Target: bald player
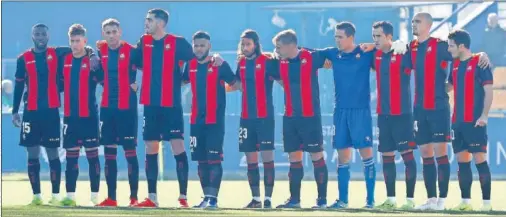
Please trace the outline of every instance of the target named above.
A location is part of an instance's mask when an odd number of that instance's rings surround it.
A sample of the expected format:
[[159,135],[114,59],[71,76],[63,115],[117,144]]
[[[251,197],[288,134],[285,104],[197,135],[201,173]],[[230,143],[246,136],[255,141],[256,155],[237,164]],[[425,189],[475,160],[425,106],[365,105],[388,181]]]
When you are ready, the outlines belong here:
[[[419,210],[445,210],[445,201],[448,191],[450,172],[450,168],[447,153],[448,149],[447,143],[451,141],[450,130],[450,113],[449,98],[445,88],[447,78],[448,62],[453,60],[452,56],[448,51],[448,42],[430,36],[430,30],[433,23],[432,16],[428,13],[417,13],[412,20],[413,30],[413,35],[418,37],[410,42],[409,50],[415,75],[414,119],[415,141],[419,146],[423,160],[423,175],[428,197],[428,201],[424,204],[418,207]],[[489,65],[488,59],[484,53],[481,53],[479,67],[485,67]],[[438,199],[436,187],[436,180],[438,180],[439,194],[439,199]]]

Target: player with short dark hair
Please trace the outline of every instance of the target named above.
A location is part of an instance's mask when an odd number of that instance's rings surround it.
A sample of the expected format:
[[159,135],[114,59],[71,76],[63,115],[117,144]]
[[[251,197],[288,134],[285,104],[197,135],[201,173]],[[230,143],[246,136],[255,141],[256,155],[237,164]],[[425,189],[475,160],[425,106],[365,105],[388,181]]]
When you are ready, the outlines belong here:
[[[445,202],[448,192],[450,173],[449,159],[447,153],[447,143],[451,141],[450,128],[450,112],[449,99],[445,85],[447,77],[448,62],[453,60],[452,56],[448,51],[448,42],[437,38],[430,37],[430,30],[433,22],[432,17],[429,13],[422,12],[415,15],[412,21],[413,27],[413,33],[417,38],[410,42],[409,50],[415,75],[414,119],[415,141],[420,147],[421,154],[423,159],[423,175],[428,197],[427,202],[416,208],[420,210],[445,210]],[[480,53],[480,66],[483,67],[489,64],[488,59],[484,53]],[[439,187],[439,200],[437,193],[437,187]]]
[[192,104],[190,120],[190,141],[191,157],[193,161],[197,161],[200,180],[204,196],[203,201],[194,208],[203,208],[214,209],[218,208],[218,195],[221,183],[223,172],[222,164],[223,158],[223,147],[225,128],[225,115],[226,99],[225,82],[230,85],[234,85],[236,81],[235,76],[227,62],[223,62],[222,66],[215,66],[212,59],[209,55],[211,47],[210,36],[207,32],[199,31],[193,35],[193,51],[195,58],[191,59],[186,65],[183,76],[183,83],[191,83],[192,99]]
[[75,192],[77,179],[79,174],[78,160],[81,147],[85,148],[89,166],[89,173],[91,192],[91,201],[94,205],[98,203],[98,195],[100,183],[100,162],[98,157],[99,135],[98,111],[96,101],[96,87],[97,83],[101,78],[99,71],[93,70],[90,66],[90,58],[87,54],[85,47],[87,42],[86,33],[86,29],[80,24],[73,24],[69,29],[68,35],[72,53],[66,55],[64,60],[60,64],[58,70],[61,80],[61,89],[64,93],[64,115],[63,138],[63,146],[66,150],[66,158],[67,162],[65,175],[67,196],[62,202],[62,206],[76,206]]
[[[341,22],[335,25],[335,34],[334,36],[337,47],[314,50],[319,55],[327,59],[332,63],[335,87],[335,104],[334,117],[335,133],[332,140],[333,146],[338,151],[338,167],[337,174],[339,197],[329,208],[336,209],[348,208],[348,195],[350,176],[349,165],[352,155],[352,148],[359,150],[364,167],[364,174],[367,192],[365,208],[374,208],[374,194],[376,178],[376,171],[373,157],[372,140],[372,118],[370,106],[370,85],[369,81],[371,68],[373,68],[375,45],[374,43],[356,45],[354,41],[356,28],[351,22]],[[391,47],[393,54],[404,53],[406,49],[405,44],[399,41],[394,41]]]
[[[13,124],[17,127],[22,127],[20,135],[20,146],[27,147],[28,159],[28,173],[34,197],[30,205],[40,205],[43,203],[40,189],[40,163],[39,159],[40,151],[40,146],[44,147],[49,160],[50,174],[53,194],[49,204],[54,205],[60,205],[60,197],[61,163],[59,157],[58,148],[60,145],[60,118],[59,114],[60,100],[58,88],[58,76],[57,70],[59,63],[63,61],[64,55],[71,52],[70,47],[48,47],[49,35],[49,29],[47,25],[40,23],[32,26],[32,39],[34,47],[26,51],[18,57],[17,61],[16,78],[14,94],[13,115]],[[22,122],[19,112],[20,104],[24,94],[24,108]],[[26,84],[27,90],[23,95]]]
[[378,151],[382,153],[383,172],[387,193],[387,200],[376,208],[381,209],[392,210],[397,208],[395,187],[396,177],[395,152],[400,152],[405,165],[406,195],[407,199],[406,203],[400,209],[409,210],[414,208],[414,196],[417,173],[416,162],[414,158],[413,152],[417,147],[414,141],[414,137],[412,107],[410,82],[412,69],[410,55],[409,53],[403,54],[395,54],[391,51],[393,34],[393,26],[390,22],[384,21],[380,21],[373,24],[372,28],[373,38],[376,48],[373,68],[374,67],[376,72],[377,90],[377,107],[379,135],[379,142]]
[[100,144],[104,145],[105,165],[105,174],[108,192],[108,197],[96,206],[117,206],[116,194],[117,174],[117,146],[119,145],[123,147],[128,166],[128,176],[130,188],[130,206],[137,204],[138,181],[139,175],[139,165],[136,152],[138,120],[137,107],[137,101],[136,68],[132,60],[132,53],[135,48],[126,42],[121,40],[122,32],[119,21],[115,19],[109,18],[102,22],[102,35],[105,40],[99,41],[97,43],[98,54],[101,59],[101,69],[103,72],[103,88],[102,99],[100,107]]
[[253,198],[245,208],[262,208],[262,203],[260,199],[260,174],[258,164],[258,152],[261,153],[264,171],[264,177],[265,199],[263,204],[263,208],[272,208],[271,201],[275,178],[274,157],[274,110],[272,94],[273,80],[271,73],[275,70],[270,55],[262,53],[262,50],[258,33],[254,30],[248,29],[241,34],[238,49],[238,65],[236,70],[237,86],[242,92],[242,107],[239,134],[239,151],[244,152],[248,166],[247,169],[248,180]]
[[182,207],[188,207],[186,197],[188,178],[188,161],[184,146],[183,135],[184,128],[181,101],[181,71],[177,63],[181,60],[186,61],[192,57],[191,45],[182,37],[166,33],[164,29],[168,22],[168,12],[162,9],[151,9],[147,13],[145,21],[145,33],[140,39],[134,54],[134,62],[136,66],[142,68],[143,73],[140,96],[140,104],[144,105],[143,136],[146,146],[146,174],[148,185],[148,198],[142,202],[138,203],[135,207],[155,207],[159,205],[156,194],[157,190],[158,168],[158,156],[160,141],[170,141],[173,153],[177,163],[176,169],[179,185],[179,202]]
[[284,88],[285,102],[285,114],[283,118],[283,135],[284,151],[289,154],[290,166],[289,179],[290,193],[291,197],[283,204],[276,207],[279,208],[300,208],[300,198],[301,182],[304,175],[302,162],[303,152],[305,151],[310,153],[314,168],[314,174],[318,192],[317,204],[312,208],[326,208],[327,197],[328,170],[323,155],[323,141],[319,92],[318,77],[317,70],[323,67],[325,60],[322,56],[304,49],[299,50],[297,46],[297,38],[296,33],[292,30],[286,30],[278,33],[272,40],[279,58],[274,68],[278,70],[273,71],[273,77],[281,82]]
[[462,211],[469,211],[473,210],[471,203],[471,187],[473,180],[472,170],[470,164],[473,157],[475,160],[475,164],[478,171],[483,201],[482,211],[491,211],[492,209],[490,202],[491,190],[491,175],[487,159],[487,124],[488,116],[493,100],[493,76],[490,67],[482,68],[478,67],[479,56],[472,53],[470,49],[471,39],[469,33],[463,30],[455,30],[450,33],[448,37],[448,50],[454,59],[452,63],[452,71],[449,77],[448,82],[449,90],[453,89],[454,99],[453,115],[452,118],[453,150],[457,157],[459,168],[458,174],[459,184],[461,190],[462,202],[453,210]]
[[[176,161],[176,169],[179,185],[179,205],[186,209],[188,205],[186,197],[188,181],[188,161],[183,139],[184,127],[181,99],[181,70],[179,62],[191,60],[194,56],[191,45],[182,37],[166,33],[165,28],[168,22],[168,12],[162,9],[150,9],[147,14],[145,20],[145,33],[139,40],[133,54],[135,65],[143,70],[142,82],[140,94],[140,104],[144,105],[143,132],[143,137],[146,144],[146,174],[148,185],[148,198],[142,202],[138,203],[135,207],[158,207],[157,195],[158,163],[158,156],[160,141],[169,141]],[[216,58],[216,65],[220,65],[222,58]]]

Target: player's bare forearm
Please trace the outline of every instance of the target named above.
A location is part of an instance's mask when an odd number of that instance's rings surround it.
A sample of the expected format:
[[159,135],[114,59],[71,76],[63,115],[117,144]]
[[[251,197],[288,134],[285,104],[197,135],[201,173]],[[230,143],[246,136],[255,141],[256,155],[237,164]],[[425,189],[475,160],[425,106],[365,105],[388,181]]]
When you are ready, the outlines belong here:
[[484,98],[484,104],[483,111],[481,116],[484,117],[488,117],[489,112],[493,101],[493,86],[492,84],[488,84],[484,86],[485,97]]

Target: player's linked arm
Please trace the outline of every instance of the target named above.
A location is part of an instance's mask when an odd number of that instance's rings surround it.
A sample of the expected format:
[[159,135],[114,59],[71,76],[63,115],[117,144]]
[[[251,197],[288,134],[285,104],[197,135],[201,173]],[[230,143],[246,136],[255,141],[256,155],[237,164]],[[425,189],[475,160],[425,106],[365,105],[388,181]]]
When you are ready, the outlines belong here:
[[12,112],[12,114],[16,114],[18,113],[21,101],[25,86],[25,79],[26,73],[25,64],[24,60],[23,55],[20,55],[17,60],[17,66],[15,74],[15,78],[14,97],[14,102]]
[[483,86],[485,94],[482,114],[481,115],[479,119],[477,121],[475,126],[480,126],[482,127],[487,125],[488,116],[493,100],[493,76],[491,70],[491,68],[487,68],[483,69],[480,69],[479,72],[478,76],[479,76]]

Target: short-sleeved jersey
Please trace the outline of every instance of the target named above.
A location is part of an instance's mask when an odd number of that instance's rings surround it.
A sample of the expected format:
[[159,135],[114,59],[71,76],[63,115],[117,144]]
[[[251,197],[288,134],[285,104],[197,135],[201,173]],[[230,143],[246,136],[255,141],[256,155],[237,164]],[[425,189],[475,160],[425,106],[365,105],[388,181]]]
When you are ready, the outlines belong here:
[[[70,52],[70,48],[66,47],[48,47],[45,52],[38,53],[33,51],[33,49],[28,50],[22,54],[17,59],[17,68],[15,74],[16,82],[25,82],[27,89],[25,96],[26,105],[25,106],[28,111],[33,111],[50,108],[56,108],[60,107],[60,103],[58,87],[58,66],[61,61],[63,55]],[[23,94],[21,89],[21,92],[15,94],[15,102],[13,108],[13,113],[17,113],[19,109],[19,104]]]
[[90,69],[90,59],[87,55],[76,59],[72,54],[67,54],[61,64],[58,71],[62,79],[61,86],[63,86],[64,98],[64,117],[79,118],[98,117],[98,110],[96,100],[96,84],[101,81],[102,77],[99,71],[94,71]]
[[166,107],[181,107],[181,72],[180,61],[188,61],[194,57],[191,44],[182,37],[168,34],[159,40],[155,40],[151,35],[146,34],[142,36],[138,43],[134,53],[134,62],[137,67],[142,68],[142,80],[140,98],[140,103],[144,105],[148,105]]
[[318,78],[318,69],[323,67],[325,57],[316,52],[311,52],[302,48],[296,58],[277,61],[278,70],[273,73],[273,77],[282,81],[284,89],[285,103],[285,116],[290,117],[312,117],[321,115]]
[[452,60],[451,54],[447,51],[448,47],[448,42],[435,38],[431,37],[423,42],[419,42],[418,40],[413,40],[410,44],[409,52],[411,53],[412,64],[415,71],[415,97],[414,104],[415,110],[434,110],[447,109],[449,105],[448,102],[449,98],[446,89],[446,83],[448,62]]
[[377,91],[377,114],[393,115],[412,114],[412,106],[411,95],[410,80],[412,68],[411,67],[410,53],[402,54],[393,54],[393,51],[386,53],[380,50],[376,50],[375,54],[374,67],[376,71]]
[[225,114],[226,102],[225,82],[230,85],[232,85],[236,82],[236,78],[232,70],[227,62],[223,62],[221,66],[213,66],[214,62],[210,61],[205,63],[199,63],[195,57],[186,64],[183,76],[183,82],[191,84],[192,98],[192,104],[190,120],[190,124],[210,124],[223,123]]
[[242,106],[241,119],[274,118],[274,110],[272,93],[273,87],[273,78],[271,74],[275,67],[271,58],[264,54],[263,54],[251,59],[248,59],[244,57],[240,58],[237,66],[236,75],[237,80],[241,82],[242,90]]
[[106,41],[98,41],[97,46],[98,54],[101,60],[101,70],[104,76],[103,83],[103,89],[101,107],[106,108],[117,108],[123,110],[136,108],[137,104],[137,98],[135,92],[131,89],[130,85],[136,82],[136,68],[132,60],[132,51],[134,48],[129,44],[123,41],[118,49],[111,49],[108,45]]
[[454,60],[452,64],[452,71],[448,79],[449,83],[453,85],[454,101],[454,109],[452,119],[452,123],[475,123],[481,115],[483,111],[485,93],[483,85],[493,84],[493,77],[490,67],[485,68],[485,69],[478,67],[479,55],[473,55],[472,57],[464,61],[457,59]]

